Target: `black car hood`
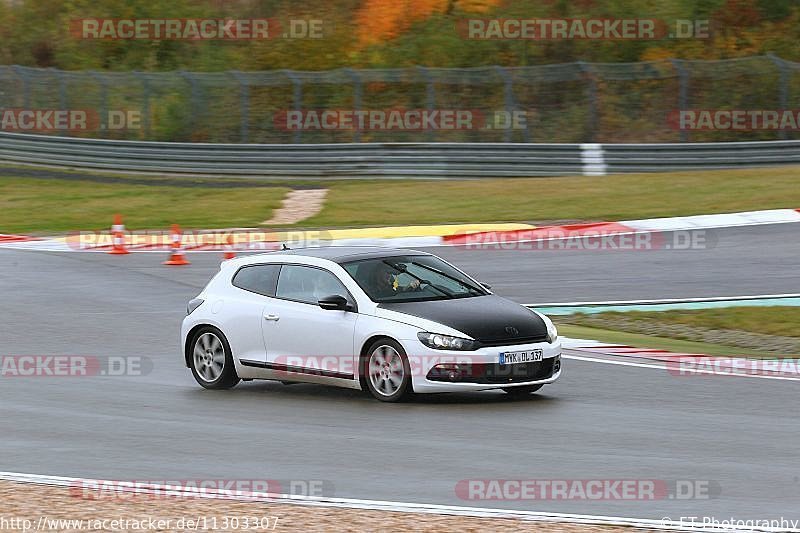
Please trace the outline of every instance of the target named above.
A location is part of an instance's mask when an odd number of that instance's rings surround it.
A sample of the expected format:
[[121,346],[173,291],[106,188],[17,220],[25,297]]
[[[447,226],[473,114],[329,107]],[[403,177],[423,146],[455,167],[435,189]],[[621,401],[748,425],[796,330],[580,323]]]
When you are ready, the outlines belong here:
[[539,342],[545,340],[547,335],[547,327],[541,317],[517,303],[495,295],[487,295],[475,297],[457,299],[416,302],[380,303],[379,308],[410,315],[440,323],[460,331],[488,346],[506,344],[510,341],[527,342]]

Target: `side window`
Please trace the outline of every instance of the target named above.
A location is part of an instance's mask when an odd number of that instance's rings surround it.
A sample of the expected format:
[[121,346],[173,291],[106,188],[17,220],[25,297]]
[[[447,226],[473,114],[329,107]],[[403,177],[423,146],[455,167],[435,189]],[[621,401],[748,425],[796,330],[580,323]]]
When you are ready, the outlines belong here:
[[318,268],[295,265],[284,265],[281,270],[276,293],[278,297],[317,305],[318,300],[325,297],[338,294],[347,297],[348,293],[344,286],[332,273]]
[[248,291],[267,296],[274,296],[280,265],[276,264],[263,264],[243,267],[236,273],[232,281],[233,285]]

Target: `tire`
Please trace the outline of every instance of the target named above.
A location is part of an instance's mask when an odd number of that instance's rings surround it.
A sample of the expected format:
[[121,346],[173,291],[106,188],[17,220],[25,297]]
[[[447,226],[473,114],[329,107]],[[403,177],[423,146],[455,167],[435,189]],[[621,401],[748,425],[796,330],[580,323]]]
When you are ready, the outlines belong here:
[[204,326],[197,331],[192,340],[190,358],[190,367],[195,380],[203,387],[209,389],[229,389],[235,386],[240,380],[236,372],[229,343],[221,331],[211,326]]
[[538,385],[533,385],[514,387],[509,387],[503,388],[503,391],[511,397],[514,398],[521,398],[529,395],[537,391],[543,387],[543,383]]
[[384,402],[398,402],[408,398],[412,395],[411,384],[411,371],[408,359],[401,345],[394,340],[386,338],[378,340],[370,345],[362,359],[362,369],[368,390],[373,397]]

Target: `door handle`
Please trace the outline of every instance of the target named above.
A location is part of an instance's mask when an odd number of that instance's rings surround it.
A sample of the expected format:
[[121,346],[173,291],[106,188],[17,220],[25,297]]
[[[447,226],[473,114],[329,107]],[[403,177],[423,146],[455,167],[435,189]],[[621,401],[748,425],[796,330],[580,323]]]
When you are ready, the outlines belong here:
[[276,314],[266,314],[265,316],[264,314],[264,319],[268,321],[278,321],[280,317]]

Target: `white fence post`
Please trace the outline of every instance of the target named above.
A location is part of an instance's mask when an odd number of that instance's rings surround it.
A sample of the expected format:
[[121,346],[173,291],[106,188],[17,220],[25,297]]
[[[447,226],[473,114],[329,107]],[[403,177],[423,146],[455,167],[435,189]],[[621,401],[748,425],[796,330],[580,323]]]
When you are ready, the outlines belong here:
[[601,144],[593,143],[584,143],[580,145],[581,152],[582,172],[584,176],[603,176],[607,174],[607,166],[605,162],[603,149]]

